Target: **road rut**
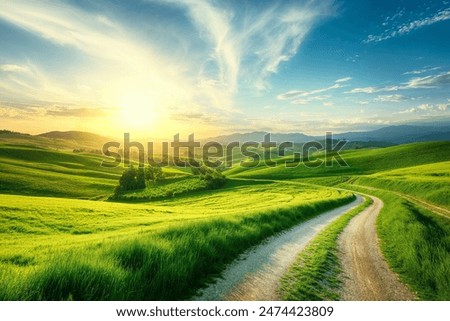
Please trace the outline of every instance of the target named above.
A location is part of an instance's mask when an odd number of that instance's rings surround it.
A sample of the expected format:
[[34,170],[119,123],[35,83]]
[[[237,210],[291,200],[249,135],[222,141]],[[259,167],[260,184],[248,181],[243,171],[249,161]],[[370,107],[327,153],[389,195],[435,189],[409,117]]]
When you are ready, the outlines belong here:
[[341,295],[341,300],[380,301],[399,301],[414,300],[415,296],[405,285],[400,282],[397,276],[389,268],[380,250],[375,224],[377,217],[384,203],[379,199],[372,196],[374,203],[352,219],[338,239],[338,246],[340,254],[343,271],[343,285]]

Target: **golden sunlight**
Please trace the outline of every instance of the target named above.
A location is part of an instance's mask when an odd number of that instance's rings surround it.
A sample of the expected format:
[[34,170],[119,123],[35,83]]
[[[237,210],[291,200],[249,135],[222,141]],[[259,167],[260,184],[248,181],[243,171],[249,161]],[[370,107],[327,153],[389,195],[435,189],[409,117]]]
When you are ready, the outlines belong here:
[[142,91],[130,91],[123,94],[121,97],[119,105],[120,109],[118,114],[120,123],[127,128],[132,128],[136,130],[143,130],[157,123],[157,119],[159,118],[158,105],[158,100],[150,93]]

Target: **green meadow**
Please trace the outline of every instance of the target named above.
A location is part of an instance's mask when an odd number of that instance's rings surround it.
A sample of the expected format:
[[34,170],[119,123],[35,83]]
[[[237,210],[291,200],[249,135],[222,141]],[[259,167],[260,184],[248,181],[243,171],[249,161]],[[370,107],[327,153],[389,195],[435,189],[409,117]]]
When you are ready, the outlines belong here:
[[[417,294],[420,299],[449,300],[450,232],[448,217],[436,214],[419,200],[448,210],[450,178],[450,142],[404,144],[386,148],[347,150],[341,153],[349,167],[311,167],[313,160],[325,160],[321,152],[311,155],[310,163],[288,168],[282,165],[288,157],[274,159],[281,166],[246,168],[237,165],[226,171],[227,181],[223,187],[213,190],[207,189],[200,180],[187,171],[174,168],[164,169],[167,179],[149,185],[143,190],[125,192],[119,201],[108,200],[117,185],[124,168],[101,168],[102,156],[19,145],[0,144],[0,300],[174,300],[187,299],[224,269],[225,265],[249,248],[269,237],[325,211],[353,201],[356,191],[379,196],[385,204],[377,223],[382,250],[391,267]],[[291,272],[292,276],[309,281],[306,287],[291,286],[285,298],[338,298],[328,288],[302,296],[326,275],[334,286],[339,267],[333,241],[357,211],[353,211],[338,221],[322,234],[308,255],[309,270]]]

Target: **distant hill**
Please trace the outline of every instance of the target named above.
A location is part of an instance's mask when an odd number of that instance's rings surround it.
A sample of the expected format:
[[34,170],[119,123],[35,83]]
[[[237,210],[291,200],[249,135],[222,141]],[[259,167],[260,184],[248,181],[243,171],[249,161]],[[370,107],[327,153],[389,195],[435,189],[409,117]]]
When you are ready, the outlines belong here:
[[450,140],[449,131],[450,133],[450,125],[438,127],[426,126],[402,125],[396,126],[389,126],[377,130],[364,132],[348,132],[334,135],[334,138],[341,139],[346,139],[352,141],[379,141],[397,144],[428,141],[437,141]]
[[[448,122],[437,126],[415,125],[406,125],[390,126],[371,131],[353,132],[349,132],[333,134],[334,139],[349,140],[346,149],[357,148],[385,147],[394,145],[417,142],[438,141],[450,141],[450,123]],[[94,133],[78,131],[53,131],[37,135],[32,135],[5,130],[0,130],[0,143],[6,144],[23,145],[45,148],[49,148],[65,150],[72,150],[76,149],[90,151],[96,150],[100,151],[104,143],[112,139]],[[223,135],[199,140],[203,143],[213,141],[225,144],[236,141],[241,143],[253,141],[259,143],[263,141],[265,136],[269,132],[261,131],[257,131],[246,133],[235,133],[228,135]],[[271,133],[271,141],[279,144],[283,142],[292,142],[300,144],[310,141],[323,141],[325,136],[313,136],[300,133]],[[136,137],[132,141],[140,141]],[[152,140],[146,139],[143,142]]]
[[[441,162],[445,162],[450,160],[450,142],[423,142],[394,146],[385,148],[363,149],[359,149],[343,151],[340,154],[349,166],[347,167],[342,167],[336,164],[328,167],[324,166],[304,166],[288,167],[282,166],[270,167],[266,166],[261,162],[260,166],[248,168],[240,166],[236,166],[225,173],[230,176],[235,175],[240,177],[253,178],[276,179],[286,179],[316,177],[335,176],[365,175],[388,170]],[[319,159],[324,156],[318,155]]]
[[[358,143],[364,147],[384,147],[396,144],[402,144],[415,142],[436,141],[443,141],[450,140],[450,125],[438,126],[399,125],[397,126],[390,126],[371,131],[355,132],[349,132],[333,134],[334,139],[342,139]],[[223,144],[229,143],[235,141],[243,142],[250,141],[254,141],[259,142],[263,141],[264,137],[268,132],[251,132],[249,133],[237,133],[209,138],[204,141],[216,141]],[[288,141],[296,143],[302,143],[314,140],[323,140],[325,136],[311,136],[300,133],[271,133],[271,140],[278,143]]]
[[[255,132],[247,133],[236,133],[228,135],[224,135],[210,138],[203,140],[206,141],[213,141],[225,144],[236,141],[241,143],[250,141],[259,142],[259,143],[263,141],[265,136],[269,132],[260,131]],[[279,143],[290,141],[288,142],[302,143],[316,139],[314,136],[309,136],[302,133],[271,133],[271,141]]]
[[109,138],[92,133],[88,132],[76,131],[50,131],[52,132],[43,133],[35,136],[57,139],[73,140],[78,141],[96,141],[100,140],[105,141],[111,140]]
[[37,135],[33,135],[15,132],[4,130],[0,130],[0,144],[18,145],[43,148],[48,148],[60,150],[73,150],[86,151],[88,152],[101,150],[104,143],[111,140],[109,138],[88,132],[72,131],[62,132],[58,131],[54,131]]

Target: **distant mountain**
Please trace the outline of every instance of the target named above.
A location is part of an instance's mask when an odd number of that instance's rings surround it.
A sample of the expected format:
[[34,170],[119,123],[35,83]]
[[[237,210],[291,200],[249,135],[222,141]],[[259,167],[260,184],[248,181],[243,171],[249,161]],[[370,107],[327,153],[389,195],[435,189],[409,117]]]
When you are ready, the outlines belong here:
[[445,140],[450,140],[449,131],[450,133],[450,125],[437,127],[425,126],[401,125],[396,126],[390,126],[381,128],[377,130],[364,132],[350,132],[332,135],[337,139],[346,139],[350,141],[378,141],[396,144],[401,144],[415,142]]
[[[389,146],[395,144],[401,144],[414,142],[435,141],[450,140],[450,125],[432,126],[399,125],[397,126],[390,126],[371,131],[357,132],[349,132],[337,134],[333,134],[333,139],[344,139],[353,142],[363,143],[360,146],[371,147]],[[203,141],[215,141],[222,144],[226,144],[234,141],[243,142],[251,141],[262,142],[265,135],[269,132],[251,132],[249,133],[237,133],[209,138]],[[323,140],[325,136],[311,136],[300,133],[271,133],[271,141],[279,143],[287,141],[297,143],[302,143],[314,140]]]
[[[344,139],[350,142],[346,148],[358,148],[385,147],[393,145],[415,142],[438,141],[450,140],[450,122],[436,126],[414,125],[406,125],[390,126],[371,131],[357,132],[350,132],[333,134],[334,139]],[[112,139],[94,133],[78,131],[53,131],[37,135],[32,135],[5,130],[0,130],[0,143],[22,145],[28,145],[37,147],[67,150],[92,151],[99,152],[104,144]],[[241,143],[253,141],[259,143],[263,141],[265,136],[269,132],[261,131],[246,133],[236,133],[228,135],[217,136],[198,140],[203,144],[207,142],[213,141],[225,144],[236,141]],[[310,141],[323,141],[325,136],[311,136],[300,133],[271,133],[271,141],[279,144],[283,142],[292,142],[300,144]],[[147,141],[153,141],[148,139],[140,140],[133,137],[131,141],[139,141],[143,143]],[[122,143],[122,140],[114,140]],[[152,140],[156,142],[161,140]]]
[[[202,140],[206,142],[209,141],[213,141],[225,144],[236,141],[241,143],[246,142],[254,141],[259,143],[263,141],[265,136],[268,132],[259,131],[261,132],[241,133],[236,133],[228,135],[224,135],[210,138]],[[279,143],[286,142],[304,143],[315,139],[315,137],[306,135],[301,133],[271,133],[271,141]]]

